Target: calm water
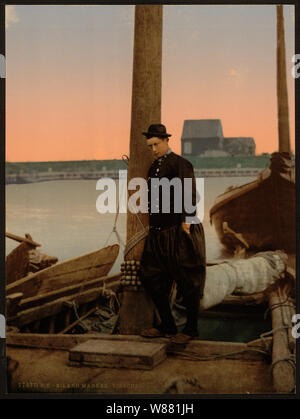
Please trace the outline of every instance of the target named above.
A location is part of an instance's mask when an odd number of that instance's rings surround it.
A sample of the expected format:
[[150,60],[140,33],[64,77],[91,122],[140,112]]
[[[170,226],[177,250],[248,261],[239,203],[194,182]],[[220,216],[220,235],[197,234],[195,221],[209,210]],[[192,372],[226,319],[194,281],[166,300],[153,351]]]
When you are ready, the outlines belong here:
[[[100,193],[96,188],[96,181],[92,180],[72,181],[57,181],[19,185],[6,185],[6,231],[23,236],[29,232],[33,239],[41,244],[41,251],[50,255],[57,256],[61,261],[94,251],[107,245],[117,243],[117,238],[113,233],[108,241],[115,219],[115,214],[99,214],[96,209],[96,200]],[[217,195],[223,192],[230,185],[240,185],[252,181],[254,178],[234,178],[206,178],[204,202],[205,206],[205,215],[203,223],[206,236],[207,258],[212,259],[229,257],[219,242],[214,229],[210,224],[208,213]],[[126,233],[126,214],[120,214],[118,218],[117,229],[123,241],[125,241]],[[117,273],[123,259],[122,248],[111,273]],[[17,242],[6,238],[6,255],[16,246]]]

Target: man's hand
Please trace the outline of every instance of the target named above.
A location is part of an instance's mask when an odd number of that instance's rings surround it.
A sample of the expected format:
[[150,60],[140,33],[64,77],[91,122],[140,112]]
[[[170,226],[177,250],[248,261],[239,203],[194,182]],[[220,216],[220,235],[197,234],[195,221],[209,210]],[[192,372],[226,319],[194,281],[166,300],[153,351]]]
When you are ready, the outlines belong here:
[[188,224],[184,222],[181,223],[182,227],[187,234],[190,234],[190,224]]

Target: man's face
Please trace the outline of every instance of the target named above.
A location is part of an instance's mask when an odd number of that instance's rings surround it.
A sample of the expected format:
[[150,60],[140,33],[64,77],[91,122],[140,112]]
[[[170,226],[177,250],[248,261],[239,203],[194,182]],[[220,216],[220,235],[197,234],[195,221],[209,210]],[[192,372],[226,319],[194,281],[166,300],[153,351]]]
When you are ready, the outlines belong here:
[[155,158],[156,159],[163,156],[167,151],[169,147],[168,144],[168,138],[164,139],[156,137],[153,137],[149,139],[148,138],[147,143],[148,149],[152,152]]

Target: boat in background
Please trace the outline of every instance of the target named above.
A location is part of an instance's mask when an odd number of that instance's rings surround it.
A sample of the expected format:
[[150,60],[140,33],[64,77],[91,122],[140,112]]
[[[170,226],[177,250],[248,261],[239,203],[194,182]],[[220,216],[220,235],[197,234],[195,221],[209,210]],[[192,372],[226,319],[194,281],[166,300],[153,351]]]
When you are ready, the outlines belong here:
[[270,166],[259,175],[256,181],[237,187],[231,187],[217,197],[216,202],[210,210],[210,222],[214,225],[221,243],[226,246],[229,250],[234,251],[242,246],[248,250],[259,251],[280,249],[293,256],[296,252],[296,213],[295,202],[296,198],[295,183],[295,169],[290,147],[289,119],[285,53],[283,8],[277,7],[277,86],[279,150],[271,155]]
[[295,170],[293,161],[289,153],[272,153],[270,167],[263,171],[255,181],[238,187],[230,187],[223,194],[218,196],[214,205],[210,210],[210,221],[214,226],[222,244],[230,250],[234,251],[242,240],[247,250],[260,251],[281,249],[290,254],[294,254],[296,250],[296,212],[295,203],[296,199],[295,188]]

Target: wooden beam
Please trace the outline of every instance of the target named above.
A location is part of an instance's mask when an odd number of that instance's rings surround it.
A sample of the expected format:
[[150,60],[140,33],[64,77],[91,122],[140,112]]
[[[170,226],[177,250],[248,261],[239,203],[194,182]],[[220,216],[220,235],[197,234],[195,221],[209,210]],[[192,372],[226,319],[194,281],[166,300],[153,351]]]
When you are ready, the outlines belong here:
[[272,313],[273,345],[272,354],[272,371],[274,386],[277,392],[282,393],[288,393],[292,392],[295,386],[295,372],[292,359],[291,358],[291,353],[289,349],[288,338],[288,333],[287,326],[285,326],[282,311],[282,304],[277,290],[270,292],[269,302]]
[[80,291],[85,291],[92,288],[99,287],[103,287],[104,283],[108,289],[112,289],[112,283],[115,288],[120,278],[120,273],[113,275],[109,276],[105,276],[88,281],[86,281],[43,294],[21,300],[19,309],[23,310],[39,306],[51,301],[74,294]]
[[81,292],[57,299],[58,300],[51,301],[40,306],[35,307],[18,312],[16,315],[8,319],[8,323],[14,326],[21,327],[41,319],[54,316],[59,313],[60,313],[63,308],[65,303],[68,301],[74,302],[78,305],[94,301],[101,297],[103,292],[103,288],[98,287],[82,292]]
[[[91,339],[100,340],[124,341],[139,342],[149,342],[149,339],[136,335],[127,335],[91,334],[54,334],[14,333],[8,333],[6,339],[7,346],[12,346],[67,351],[76,345],[87,341]],[[177,356],[181,356],[186,358],[186,354],[192,353],[194,355],[201,357],[215,357],[228,356],[232,359],[240,359],[250,361],[261,361],[265,360],[265,355],[258,351],[262,349],[261,345],[254,342],[249,342],[249,344],[232,342],[209,341],[193,340],[186,345],[186,347],[179,350]],[[156,343],[165,343],[169,344],[169,339],[163,338],[159,338],[151,340]]]

